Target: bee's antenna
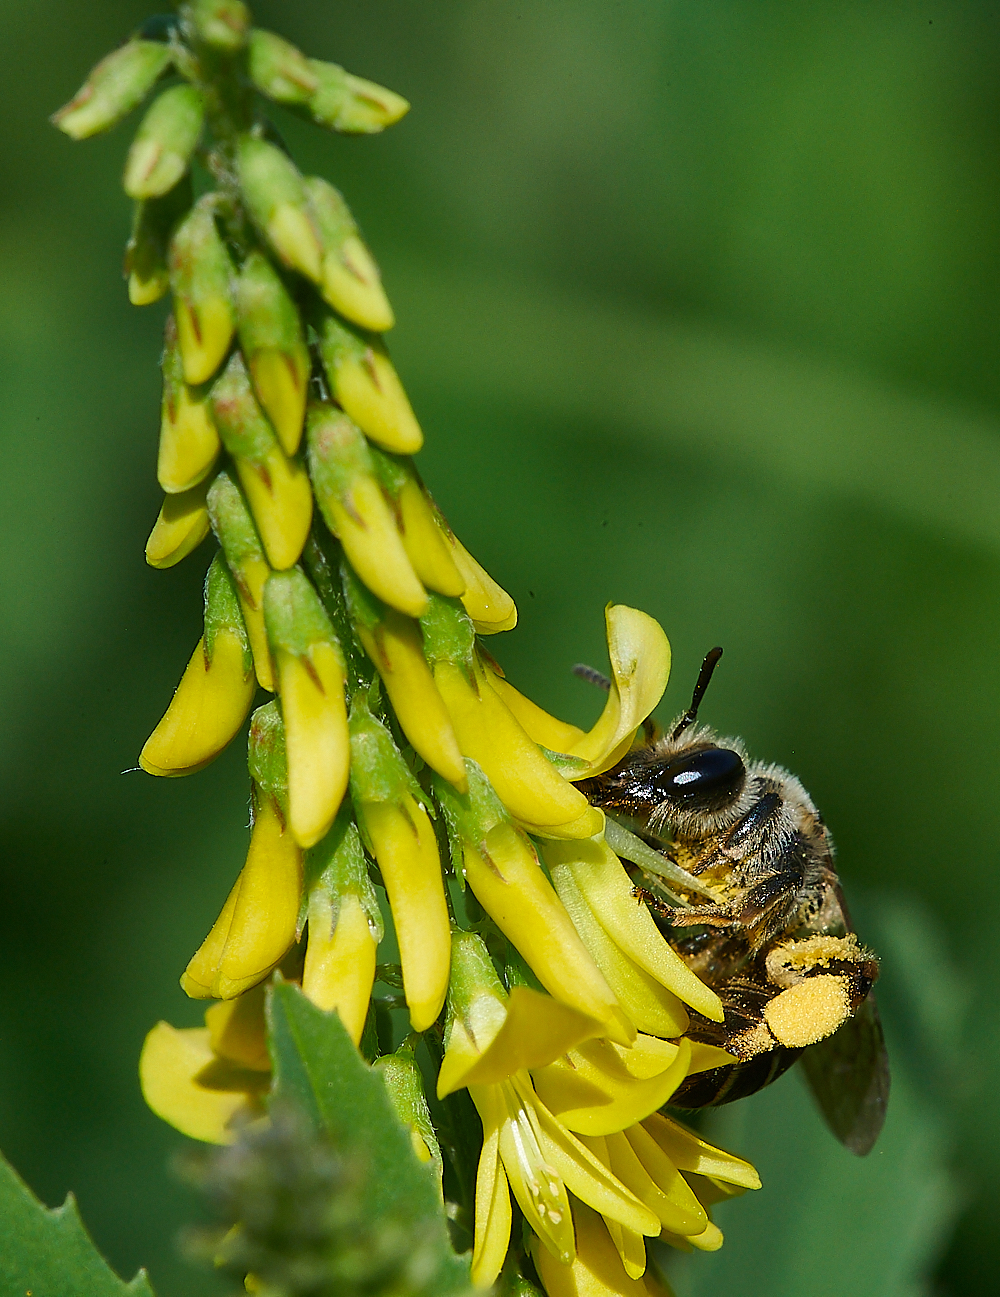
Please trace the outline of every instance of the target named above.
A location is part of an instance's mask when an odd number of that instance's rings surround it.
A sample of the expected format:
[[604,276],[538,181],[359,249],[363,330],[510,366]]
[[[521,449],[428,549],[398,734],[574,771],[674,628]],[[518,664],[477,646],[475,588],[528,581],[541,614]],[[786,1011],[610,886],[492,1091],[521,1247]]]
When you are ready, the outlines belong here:
[[596,669],[586,664],[578,663],[572,667],[572,673],[578,677],[596,686],[606,692],[610,692],[611,684],[610,679]]
[[703,661],[693,693],[691,705],[671,734],[671,740],[675,740],[696,720],[699,708],[718,662],[723,654],[723,649],[717,645],[707,653]]

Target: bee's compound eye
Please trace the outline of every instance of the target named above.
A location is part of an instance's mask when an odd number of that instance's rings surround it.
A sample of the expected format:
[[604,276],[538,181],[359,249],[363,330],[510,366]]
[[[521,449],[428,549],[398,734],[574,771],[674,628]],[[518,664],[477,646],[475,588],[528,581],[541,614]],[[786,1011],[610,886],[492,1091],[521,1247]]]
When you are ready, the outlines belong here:
[[677,806],[694,810],[719,810],[740,793],[745,777],[745,767],[740,755],[733,750],[713,747],[673,758],[656,773],[656,784],[662,796]]

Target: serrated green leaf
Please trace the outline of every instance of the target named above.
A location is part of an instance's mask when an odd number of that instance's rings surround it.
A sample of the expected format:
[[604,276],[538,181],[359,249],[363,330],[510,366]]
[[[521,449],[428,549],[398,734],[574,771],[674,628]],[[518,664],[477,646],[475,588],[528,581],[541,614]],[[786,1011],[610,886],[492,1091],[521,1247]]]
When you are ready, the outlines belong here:
[[440,1295],[470,1292],[469,1261],[453,1252],[436,1177],[415,1155],[410,1138],[393,1111],[383,1081],[359,1055],[335,1013],[328,1014],[315,1007],[294,985],[279,982],[269,992],[268,1017],[275,1074],[274,1097],[296,1104],[346,1152],[361,1152],[367,1169],[362,1190],[368,1219],[404,1220],[422,1225],[422,1238],[432,1240],[437,1272],[426,1289]]
[[73,1194],[68,1195],[62,1206],[51,1210],[39,1202],[9,1164],[0,1155],[0,1293],[5,1297],[137,1297],[154,1297],[145,1272],[141,1270],[128,1285],[112,1271],[98,1251],[81,1221]]

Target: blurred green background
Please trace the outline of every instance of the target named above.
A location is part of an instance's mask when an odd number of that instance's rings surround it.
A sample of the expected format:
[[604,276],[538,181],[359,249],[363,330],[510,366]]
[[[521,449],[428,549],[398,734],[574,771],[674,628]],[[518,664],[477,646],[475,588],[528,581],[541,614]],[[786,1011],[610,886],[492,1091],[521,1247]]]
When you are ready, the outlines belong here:
[[[859,1163],[827,1136],[795,1075],[716,1119],[715,1135],[759,1164],[766,1188],[719,1213],[728,1243],[716,1257],[681,1258],[673,1273],[681,1297],[994,1293],[1000,1246],[994,1178],[999,1142],[1000,714],[1000,9],[984,0],[424,0],[275,0],[255,5],[259,22],[410,97],[413,113],[383,138],[347,141],[281,118],[300,163],[342,186],[378,256],[400,320],[391,347],[428,437],[419,465],[458,533],[520,605],[519,629],[489,644],[519,687],[566,718],[589,724],[601,701],[567,670],[575,660],[604,665],[602,606],[610,599],[637,604],[663,621],[676,654],[664,715],[683,707],[703,652],[717,641],[727,649],[704,718],[800,774],[832,826],[860,930],[884,953],[883,1004],[897,1078],[885,1140]],[[129,772],[198,638],[205,552],[166,574],[145,567],[142,546],[159,504],[155,478],[161,307],[130,309],[118,271],[130,216],[118,182],[130,128],[75,146],[46,124],[95,62],[149,12],[130,0],[1,2],[0,237],[0,864],[0,1147],[49,1204],[74,1188],[98,1244],[124,1274],[146,1263],[161,1297],[216,1293],[216,1280],[180,1259],[175,1236],[199,1206],[166,1165],[184,1141],[143,1109],[134,1069],[144,1033],[161,1016],[183,1026],[199,1019],[176,979],[217,912],[245,851],[248,788],[240,743],[194,780],[160,781]]]

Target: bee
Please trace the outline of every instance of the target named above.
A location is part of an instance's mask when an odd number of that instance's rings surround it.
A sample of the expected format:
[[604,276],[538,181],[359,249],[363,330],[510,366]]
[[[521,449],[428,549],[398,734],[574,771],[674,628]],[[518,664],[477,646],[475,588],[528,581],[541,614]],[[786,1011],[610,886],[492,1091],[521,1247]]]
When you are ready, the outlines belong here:
[[[609,771],[578,783],[591,802],[630,826],[669,861],[700,882],[699,892],[679,890],[670,904],[656,895],[657,883],[647,872],[650,890],[640,888],[674,950],[721,998],[725,1016],[720,1024],[691,1011],[690,1039],[725,1049],[739,1061],[689,1076],[671,1099],[671,1106],[694,1109],[731,1102],[769,1085],[800,1059],[825,1119],[837,1138],[859,1156],[871,1150],[883,1126],[889,1090],[889,1072],[883,1034],[872,990],[879,972],[877,957],[861,945],[853,929],[834,863],[833,843],[822,817],[799,780],[782,767],[751,760],[741,740],[721,737],[697,722],[698,710],[722,650],[716,647],[705,657],[689,707],[663,738],[647,728],[647,741]],[[603,684],[596,672],[581,666],[576,673]]]

